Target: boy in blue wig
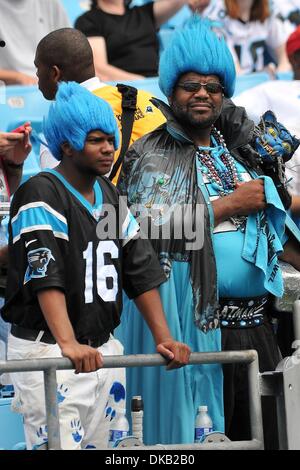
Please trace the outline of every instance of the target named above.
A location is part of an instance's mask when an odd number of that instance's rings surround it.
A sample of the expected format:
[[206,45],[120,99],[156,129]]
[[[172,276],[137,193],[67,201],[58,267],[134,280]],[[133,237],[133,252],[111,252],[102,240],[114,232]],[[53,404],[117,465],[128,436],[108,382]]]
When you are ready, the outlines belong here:
[[[116,189],[103,175],[109,172],[119,140],[117,125],[110,105],[74,82],[61,83],[55,102],[51,106],[44,124],[44,132],[52,152],[61,163],[55,169],[42,172],[21,186],[15,195],[11,208],[9,231],[10,262],[5,305],[2,312],[3,318],[13,324],[8,343],[8,359],[69,357],[76,371],[58,371],[57,376],[58,383],[57,396],[59,411],[61,445],[63,449],[99,448],[108,446],[109,429],[114,429],[115,414],[125,407],[125,390],[124,369],[101,369],[104,355],[120,355],[124,351],[121,343],[113,337],[113,331],[120,321],[123,287],[129,297],[134,299],[152,331],[158,351],[169,360],[168,369],[179,367],[188,362],[190,350],[187,346],[173,340],[166,322],[156,287],[166,279],[149,242],[138,237],[139,227],[127,207],[121,207]],[[20,411],[23,413],[27,448],[36,448],[48,442],[43,382],[40,372],[13,374],[16,398],[21,397]]]
[[[235,71],[233,60],[224,39],[216,35],[208,21],[194,16],[182,30],[174,34],[173,39],[161,56],[159,71],[159,85],[169,101],[169,106],[158,100],[152,100],[168,119],[165,124],[134,143],[127,153],[119,185],[123,193],[128,195],[129,205],[138,204],[140,213],[145,213],[160,229],[160,237],[151,240],[168,280],[159,287],[164,309],[173,335],[190,344],[193,351],[205,352],[238,349],[255,349],[259,350],[261,370],[274,370],[279,360],[278,350],[269,319],[269,294],[282,295],[282,280],[277,256],[283,251],[282,243],[286,213],[271,178],[257,177],[262,174],[259,156],[252,141],[254,126],[247,118],[244,109],[235,107],[229,99],[234,93]],[[142,394],[145,404],[145,442],[186,443],[193,442],[194,421],[198,405],[207,405],[215,431],[224,431],[223,378],[221,364],[187,366],[167,377],[163,370],[154,369],[150,371],[136,370],[128,371],[129,393]],[[249,408],[247,377],[244,366],[228,365],[225,369],[225,415],[226,433],[233,439],[250,439]],[[123,313],[125,318],[120,328],[123,335],[126,353],[134,353],[143,348],[146,353],[153,348],[151,337],[140,322],[133,304],[127,300]],[[182,224],[181,237],[176,236],[174,229],[167,238],[165,226],[177,227]],[[290,250],[295,252],[292,242],[288,241],[282,256],[291,261]],[[189,219],[176,220],[178,206],[191,215]],[[273,430],[274,410],[268,410],[268,426]],[[293,263],[300,267],[298,250]],[[254,251],[256,236],[259,242],[259,252]],[[273,209],[266,214],[266,203]]]
[[100,98],[96,99],[88,93],[88,95],[83,87],[79,87],[77,83],[72,82],[60,86],[58,100],[51,105],[48,116],[44,123],[44,131],[51,151],[58,160],[62,160],[63,151],[61,147],[63,142],[68,142],[76,151],[82,151],[84,147],[88,133],[99,128],[104,134],[112,135],[114,151],[119,147],[119,132],[115,118],[109,103]]

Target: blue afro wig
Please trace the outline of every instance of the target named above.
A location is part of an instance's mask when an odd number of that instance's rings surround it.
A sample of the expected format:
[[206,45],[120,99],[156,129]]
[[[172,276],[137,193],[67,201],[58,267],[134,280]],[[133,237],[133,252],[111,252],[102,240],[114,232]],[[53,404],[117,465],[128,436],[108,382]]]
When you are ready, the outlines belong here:
[[51,104],[48,115],[44,122],[43,130],[49,147],[52,153],[56,159],[61,160],[62,156],[61,146],[64,142],[68,142],[75,150],[79,151],[83,150],[88,132],[95,130],[99,130],[105,133],[114,135],[114,146],[116,150],[119,145],[119,132],[117,124],[112,108],[107,102],[93,94],[77,83],[73,82],[62,82],[59,86],[55,101]]
[[230,51],[223,37],[219,37],[212,29],[213,25],[211,21],[207,19],[201,19],[198,15],[194,15],[186,24],[183,29],[175,33],[170,43],[163,52],[161,56],[159,68],[159,86],[166,97],[170,97],[179,78],[183,73],[193,72],[205,75],[217,75],[219,78],[224,88],[224,92],[227,97],[231,97],[234,92],[236,75],[234,62]]

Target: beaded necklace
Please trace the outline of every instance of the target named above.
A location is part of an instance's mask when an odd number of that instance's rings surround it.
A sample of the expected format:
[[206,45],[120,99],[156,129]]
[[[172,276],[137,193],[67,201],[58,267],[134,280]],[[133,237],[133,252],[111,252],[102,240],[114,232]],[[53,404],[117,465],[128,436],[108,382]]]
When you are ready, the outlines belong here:
[[[236,189],[238,182],[243,182],[237,170],[234,159],[229,152],[223,137],[221,133],[217,129],[213,128],[212,131],[212,139],[213,147],[199,147],[197,155],[200,165],[201,172],[206,176],[214,190],[216,190],[220,197],[224,197]],[[244,232],[247,218],[244,216],[238,216],[229,218],[237,228]]]

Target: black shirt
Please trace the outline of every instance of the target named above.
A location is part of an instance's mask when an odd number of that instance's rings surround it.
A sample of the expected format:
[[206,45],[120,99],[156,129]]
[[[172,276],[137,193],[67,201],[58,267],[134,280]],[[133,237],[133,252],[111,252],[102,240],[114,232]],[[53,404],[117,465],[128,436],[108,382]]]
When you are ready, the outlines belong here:
[[[38,302],[36,293],[43,288],[58,288],[65,292],[68,314],[78,340],[97,338],[111,332],[119,324],[122,307],[122,286],[130,298],[135,297],[164,282],[165,278],[149,241],[133,238],[139,230],[138,225],[125,204],[119,205],[119,195],[114,186],[105,178],[99,178],[94,186],[96,202],[93,207],[62,177],[52,169],[35,176],[22,185],[15,194],[11,208],[11,218],[9,228],[9,255],[10,259],[5,304],[2,311],[3,319],[26,328],[49,331]],[[99,224],[105,220],[105,213],[100,214],[105,204],[109,204],[115,212],[117,223],[115,237],[108,240],[100,239]]]
[[76,20],[75,27],[81,31],[88,37],[100,36],[104,38],[106,43],[108,62],[109,64],[132,73],[136,73],[148,77],[157,75],[158,67],[158,55],[159,51],[157,35],[153,10],[153,3],[149,3],[143,6],[126,9],[125,15],[115,15],[107,13],[99,9],[92,9],[81,16]]

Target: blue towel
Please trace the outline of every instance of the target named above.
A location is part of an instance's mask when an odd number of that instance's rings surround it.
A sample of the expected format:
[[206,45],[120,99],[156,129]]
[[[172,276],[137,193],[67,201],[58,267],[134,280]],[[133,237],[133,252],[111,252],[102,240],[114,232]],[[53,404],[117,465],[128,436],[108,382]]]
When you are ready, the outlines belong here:
[[250,214],[247,220],[242,257],[256,266],[264,272],[264,286],[269,292],[278,297],[282,296],[284,291],[282,274],[278,262],[278,255],[284,250],[282,245],[285,227],[286,212],[271,177],[259,177],[264,180],[264,188],[267,205],[266,209],[255,214]]

